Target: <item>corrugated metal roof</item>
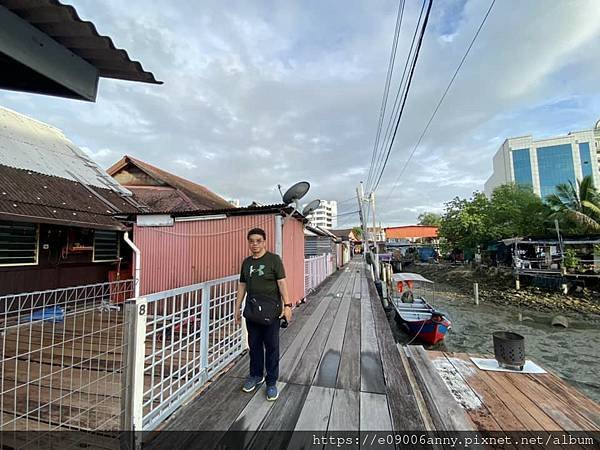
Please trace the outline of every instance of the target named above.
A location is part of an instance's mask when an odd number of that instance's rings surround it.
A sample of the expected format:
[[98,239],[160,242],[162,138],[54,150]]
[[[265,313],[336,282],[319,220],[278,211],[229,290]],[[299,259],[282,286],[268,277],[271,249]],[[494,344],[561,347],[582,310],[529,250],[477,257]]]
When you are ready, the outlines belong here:
[[130,191],[121,186],[98,165],[88,157],[59,130],[51,126],[35,120],[11,110],[0,107],[0,165],[29,170],[39,173],[63,178],[74,181],[82,180],[85,184],[101,188],[108,188],[119,192],[125,195],[131,195]]
[[139,210],[112,190],[89,187],[93,192],[80,183],[27,170],[14,168],[0,165],[0,213],[4,216],[19,216],[36,218],[54,223],[58,220],[71,222],[78,227],[83,223],[93,228],[95,224],[117,228],[123,228],[119,222],[111,217],[116,214],[134,214]]
[[0,200],[0,217],[4,220],[33,222],[34,223],[49,223],[62,225],[98,229],[105,229],[124,230],[125,226],[110,216],[91,213],[51,207],[42,205],[35,205],[12,201],[6,201]]
[[98,72],[101,77],[162,84],[161,80],[157,81],[152,73],[145,71],[140,62],[131,60],[125,50],[117,48],[109,37],[100,35],[92,22],[82,20],[73,6],[61,4],[58,0],[0,0],[0,4],[68,49],[97,68]]

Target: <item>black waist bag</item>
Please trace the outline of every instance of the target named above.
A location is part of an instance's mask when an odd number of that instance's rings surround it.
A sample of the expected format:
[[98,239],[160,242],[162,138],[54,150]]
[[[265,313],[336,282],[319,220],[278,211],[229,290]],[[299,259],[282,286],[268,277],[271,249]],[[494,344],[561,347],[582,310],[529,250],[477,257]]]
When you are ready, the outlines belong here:
[[270,325],[280,317],[281,313],[281,300],[261,295],[248,295],[246,299],[243,315],[246,319],[254,323],[265,325]]

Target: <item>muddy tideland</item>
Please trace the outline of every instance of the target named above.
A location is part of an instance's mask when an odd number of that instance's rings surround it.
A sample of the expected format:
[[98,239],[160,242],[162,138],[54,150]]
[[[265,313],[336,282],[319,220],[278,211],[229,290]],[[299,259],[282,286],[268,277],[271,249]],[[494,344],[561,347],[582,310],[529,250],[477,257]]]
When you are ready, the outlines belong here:
[[[427,298],[438,309],[446,313],[452,321],[452,328],[443,342],[429,349],[493,356],[492,333],[496,331],[512,331],[525,336],[525,356],[558,375],[579,389],[595,401],[600,402],[600,304],[600,298],[584,291],[582,299],[528,287],[515,291],[512,276],[500,273],[490,275],[464,267],[435,265],[414,265],[406,268],[406,271],[419,273],[435,282],[435,295]],[[398,343],[421,344],[404,333],[391,316],[389,321]],[[473,282],[479,282],[479,305],[474,305]],[[562,326],[551,324],[557,316],[561,317]]]

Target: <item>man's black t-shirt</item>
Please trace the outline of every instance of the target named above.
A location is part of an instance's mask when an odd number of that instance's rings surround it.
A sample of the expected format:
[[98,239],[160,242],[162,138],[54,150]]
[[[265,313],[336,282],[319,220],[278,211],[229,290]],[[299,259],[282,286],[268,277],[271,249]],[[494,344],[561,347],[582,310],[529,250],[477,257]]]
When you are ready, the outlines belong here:
[[251,256],[248,257],[243,261],[240,276],[240,282],[246,283],[246,289],[249,295],[264,295],[273,298],[281,299],[277,280],[285,278],[285,270],[281,258],[276,254],[266,252],[262,257],[255,259]]

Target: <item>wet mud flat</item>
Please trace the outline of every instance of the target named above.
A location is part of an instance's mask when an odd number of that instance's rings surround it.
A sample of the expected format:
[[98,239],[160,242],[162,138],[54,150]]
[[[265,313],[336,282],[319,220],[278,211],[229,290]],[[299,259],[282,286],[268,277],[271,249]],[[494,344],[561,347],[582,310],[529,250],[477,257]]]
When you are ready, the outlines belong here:
[[[557,312],[510,305],[497,304],[480,299],[480,305],[474,305],[472,297],[453,292],[450,286],[436,283],[436,294],[433,303],[436,308],[446,313],[452,321],[452,328],[444,340],[435,346],[425,346],[429,350],[435,350],[485,355],[493,355],[492,333],[496,331],[512,331],[525,336],[525,350],[526,356],[562,378],[596,402],[600,401],[600,316],[577,313],[563,313],[568,320],[568,328],[552,326],[550,323]],[[388,314],[388,320],[397,343],[423,345],[418,340],[414,340],[396,323],[393,312]]]

